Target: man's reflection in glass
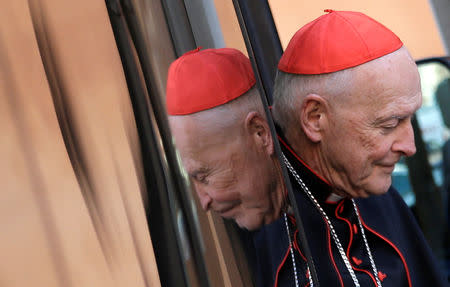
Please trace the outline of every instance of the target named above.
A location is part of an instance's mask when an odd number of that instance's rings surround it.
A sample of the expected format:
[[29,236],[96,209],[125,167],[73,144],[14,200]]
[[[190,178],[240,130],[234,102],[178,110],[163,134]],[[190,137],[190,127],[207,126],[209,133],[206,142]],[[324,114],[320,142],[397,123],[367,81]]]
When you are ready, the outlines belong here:
[[[438,104],[441,111],[442,118],[446,127],[450,129],[450,111],[449,113],[450,105],[450,77],[442,81],[438,86],[436,90],[436,100]],[[447,139],[444,144],[442,148],[443,164],[443,181],[442,190],[447,197],[447,216],[448,224],[450,224],[450,214],[449,210],[450,202],[450,195],[449,197],[450,189],[450,139]]]
[[284,208],[284,185],[278,160],[274,152],[273,141],[260,98],[249,59],[237,50],[228,48],[219,49],[195,50],[185,54],[174,62],[169,69],[167,89],[167,108],[171,128],[184,165],[194,184],[203,209],[215,211],[223,217],[235,220],[240,227],[250,230],[254,230],[279,218]]

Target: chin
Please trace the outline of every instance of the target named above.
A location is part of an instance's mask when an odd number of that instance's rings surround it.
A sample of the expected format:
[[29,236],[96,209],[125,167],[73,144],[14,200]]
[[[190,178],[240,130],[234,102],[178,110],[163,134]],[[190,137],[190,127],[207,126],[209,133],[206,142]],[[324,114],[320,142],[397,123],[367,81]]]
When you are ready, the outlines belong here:
[[368,197],[374,195],[382,195],[386,193],[391,185],[392,179],[391,181],[391,176],[390,174],[382,173],[375,173],[371,175],[373,176],[367,178],[365,182],[361,185],[362,189],[364,189],[366,196],[360,196],[363,197]]
[[369,196],[372,195],[382,195],[386,193],[391,185],[391,180],[389,176],[389,180],[384,180],[381,182],[367,189],[367,193]]
[[373,191],[369,191],[368,194],[370,196],[374,195],[373,196],[381,195],[385,194],[388,191],[389,187],[388,188],[378,189]]

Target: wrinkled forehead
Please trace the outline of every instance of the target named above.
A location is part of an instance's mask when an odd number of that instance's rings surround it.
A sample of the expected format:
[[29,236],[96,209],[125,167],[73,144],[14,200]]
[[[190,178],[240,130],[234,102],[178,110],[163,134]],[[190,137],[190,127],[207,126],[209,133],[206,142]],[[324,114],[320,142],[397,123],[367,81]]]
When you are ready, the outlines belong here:
[[194,166],[204,165],[208,162],[219,160],[221,154],[227,147],[227,143],[233,137],[227,131],[219,128],[215,128],[211,125],[207,123],[200,123],[196,118],[189,116],[170,116],[169,120],[171,131],[175,141],[175,144],[182,158],[184,164]]
[[[209,168],[208,158],[206,155],[208,149],[205,149],[201,139],[193,140],[197,137],[191,133],[186,130],[181,129],[177,129],[176,133],[173,131],[175,141],[175,145],[184,167],[187,172],[190,176],[201,171],[204,171]],[[210,158],[210,160],[214,161],[214,158]]]
[[171,130],[172,135],[177,149],[180,153],[184,162],[188,156],[198,153],[196,152],[204,142],[207,137],[203,131],[199,129],[192,117],[188,116],[169,116],[169,122]]
[[233,157],[234,147],[230,147],[226,142],[218,142],[204,141],[197,144],[190,144],[182,143],[180,148],[178,149],[185,169],[192,178],[202,174],[208,174],[214,170],[222,169],[229,164]]
[[187,172],[191,177],[195,177],[200,174],[204,173],[204,174],[208,173],[211,169],[211,165],[207,162],[200,160],[194,156],[194,157],[190,155],[185,155],[184,158],[183,163],[184,167]]
[[416,64],[411,58],[405,49],[372,61],[355,68],[352,73],[354,78],[351,97],[356,103],[361,103],[365,105],[370,105],[397,100],[403,102],[413,102],[416,104],[421,101],[421,95],[420,78]]

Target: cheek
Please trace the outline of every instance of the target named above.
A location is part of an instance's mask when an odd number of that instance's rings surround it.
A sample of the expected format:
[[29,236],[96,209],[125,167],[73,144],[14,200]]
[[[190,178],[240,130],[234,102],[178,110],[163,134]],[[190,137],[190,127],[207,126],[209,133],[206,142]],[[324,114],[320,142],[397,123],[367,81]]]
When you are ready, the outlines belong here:
[[226,189],[215,189],[208,194],[214,203],[215,202],[219,204],[222,203],[237,202],[241,201],[241,196],[237,190],[233,188],[228,188]]
[[370,163],[373,163],[383,159],[388,156],[391,148],[391,145],[388,139],[381,135],[379,135],[377,131],[373,131],[369,132],[359,134],[358,142],[360,146],[354,146],[355,150],[361,150],[363,154],[361,159]]
[[335,155],[331,155],[337,163],[335,163],[336,169],[342,171],[348,179],[350,181],[354,183],[358,182],[364,178],[368,178],[373,171],[374,164],[386,156],[386,148],[378,143],[377,136],[362,132],[358,132],[354,130],[352,135],[351,133],[341,139],[336,146],[337,150]]
[[357,143],[361,146],[358,148],[362,148],[364,150],[369,152],[375,150],[379,139],[377,135],[372,132],[364,130],[358,132],[358,139]]
[[[264,163],[261,165],[253,167],[251,174],[247,174],[249,179],[246,183],[247,188],[243,197],[243,201],[245,201],[247,205],[255,207],[263,208],[267,208],[268,205],[271,205],[272,194],[276,189],[276,175],[271,167],[272,162],[268,163]],[[268,164],[270,165],[263,165]]]
[[391,144],[385,139],[383,139],[379,138],[375,140],[375,143],[373,143],[368,147],[367,152],[368,161],[373,164],[377,164],[379,162],[384,160],[384,159],[389,157],[391,148]]
[[232,165],[232,166],[213,176],[212,175],[210,183],[211,191],[210,196],[218,201],[232,201],[241,200],[248,192],[252,185],[252,179],[250,178],[248,170],[244,169],[241,165]]
[[216,178],[216,179],[209,181],[211,182],[210,186],[210,190],[209,194],[212,199],[219,201],[235,200],[239,198],[239,193],[237,190],[237,186],[235,186],[239,183],[235,180],[231,178]]

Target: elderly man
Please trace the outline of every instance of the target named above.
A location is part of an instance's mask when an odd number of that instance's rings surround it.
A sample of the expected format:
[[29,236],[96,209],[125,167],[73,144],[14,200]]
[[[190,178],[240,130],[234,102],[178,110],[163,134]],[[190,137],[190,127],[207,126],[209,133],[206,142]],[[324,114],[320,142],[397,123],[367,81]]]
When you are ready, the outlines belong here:
[[[196,50],[187,53],[172,63],[169,69],[166,100],[170,126],[183,163],[194,185],[203,209],[215,211],[223,217],[235,220],[239,226],[252,232],[243,232],[243,238],[254,273],[257,286],[273,286],[277,267],[282,265],[282,259],[289,246],[289,239],[285,225],[293,227],[288,221],[286,195],[278,158],[275,156],[273,142],[255,83],[250,61],[239,50],[227,49],[218,49]],[[280,279],[280,286],[294,282],[289,275]]]
[[[322,16],[301,28],[291,40],[278,65],[279,70],[275,82],[273,117],[278,126],[284,161],[288,169],[321,286],[447,286],[415,220],[397,192],[391,187],[391,173],[401,157],[415,154],[414,136],[410,120],[414,113],[422,104],[419,75],[415,63],[398,37],[381,24],[361,13],[326,10],[327,14]],[[299,247],[295,252],[287,252],[285,247],[280,247],[279,254],[286,255],[278,259],[281,265],[271,271],[275,285],[279,282],[295,281],[297,286],[303,286],[308,283],[308,264],[304,263]],[[271,226],[278,224],[281,230],[283,222],[273,222]]]
[[254,230],[279,218],[284,205],[284,185],[281,174],[279,162],[274,152],[273,142],[256,86],[250,62],[242,53],[235,49],[225,48],[221,49],[196,50],[187,53],[172,63],[169,70],[166,99],[170,125],[183,163],[194,185],[204,210],[213,210],[225,218],[234,219],[240,227],[250,230]]
[[[410,119],[421,103],[419,77],[414,63],[399,39],[382,25],[362,14],[346,12],[332,12],[307,25],[294,36],[280,62],[274,98],[273,115],[280,128],[279,137],[289,171],[321,286],[446,286],[418,227],[408,209],[394,190],[389,189],[391,171],[401,156],[411,156],[415,150]],[[167,107],[171,127],[184,165],[195,186],[203,208],[217,212],[223,217],[233,219],[243,228],[253,230],[247,251],[254,268],[257,286],[304,286],[312,283],[308,271],[313,262],[306,262],[296,241],[295,221],[290,214],[278,159],[274,156],[273,143],[255,85],[249,60],[234,48],[188,52],[170,66],[167,87]]]

